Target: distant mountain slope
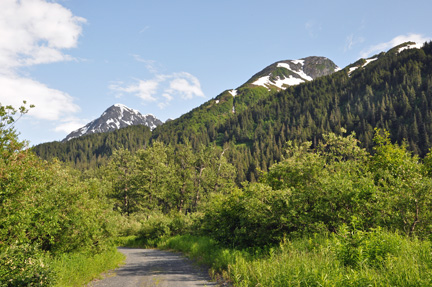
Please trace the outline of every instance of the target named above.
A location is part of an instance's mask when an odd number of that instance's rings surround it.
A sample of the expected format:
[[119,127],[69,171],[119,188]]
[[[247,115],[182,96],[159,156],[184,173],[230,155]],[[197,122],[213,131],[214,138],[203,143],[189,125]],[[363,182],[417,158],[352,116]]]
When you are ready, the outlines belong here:
[[148,127],[152,130],[158,126],[162,125],[162,121],[156,118],[151,114],[143,115],[138,111],[127,107],[121,104],[115,104],[107,109],[100,117],[92,121],[83,127],[70,133],[63,141],[68,141],[75,138],[85,135],[96,133],[103,133],[134,125],[144,125]]
[[151,132],[149,127],[142,125],[134,125],[109,132],[89,134],[69,140],[70,141],[58,142],[58,141],[40,144],[31,149],[40,157],[47,160],[56,158],[77,168],[82,169],[93,168],[104,164],[111,155],[114,150],[120,148],[124,148],[131,151],[135,151],[146,146],[149,142],[151,136]]
[[246,83],[235,89],[226,90],[216,97],[180,117],[180,118],[173,120],[154,130],[152,138],[167,142],[173,143],[182,142],[186,140],[191,141],[193,145],[197,143],[202,143],[207,144],[213,141],[221,141],[221,136],[216,133],[216,127],[224,123],[236,113],[239,113],[252,106],[259,101],[284,89],[290,86],[297,85],[324,76],[329,75],[340,69],[330,59],[323,57],[317,57],[313,56],[297,60],[289,60],[279,61],[265,68],[251,77]]

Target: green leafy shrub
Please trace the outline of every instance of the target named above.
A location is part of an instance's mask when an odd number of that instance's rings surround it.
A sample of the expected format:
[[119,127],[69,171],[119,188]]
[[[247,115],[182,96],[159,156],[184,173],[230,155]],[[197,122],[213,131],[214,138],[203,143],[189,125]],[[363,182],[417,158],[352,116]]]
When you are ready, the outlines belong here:
[[194,219],[190,216],[174,212],[168,215],[160,214],[154,214],[148,217],[148,219],[143,222],[140,230],[138,233],[138,237],[142,239],[149,240],[153,240],[167,236],[171,236],[190,233],[194,228]]
[[234,189],[231,194],[225,195],[217,195],[212,199],[212,203],[208,206],[203,218],[202,229],[203,234],[206,234],[229,246],[237,248],[258,247],[277,243],[283,238],[284,234],[290,231],[290,223],[289,190],[274,190],[268,186],[260,183],[246,184],[243,190],[238,189]]
[[398,256],[400,251],[400,243],[403,239],[398,234],[383,232],[381,228],[372,229],[371,231],[367,232],[355,228],[355,226],[349,227],[346,225],[342,225],[339,229],[338,233],[333,234],[333,240],[334,251],[338,260],[345,266],[349,266],[354,268],[363,265],[367,265],[373,267],[378,267],[384,264],[389,256]]
[[[80,172],[67,168],[56,161],[49,162],[43,161],[37,157],[28,149],[24,149],[25,144],[18,141],[13,125],[14,120],[13,116],[17,111],[10,107],[0,106],[0,262],[1,283],[6,286],[50,285],[55,276],[46,260],[67,253],[82,252],[89,256],[106,251],[111,246],[112,238],[116,231],[113,219],[113,213],[104,195],[104,186],[99,180],[90,178],[82,179]],[[20,113],[26,113],[25,108],[20,108]]]
[[36,245],[24,244],[12,244],[14,245],[6,246],[2,245],[0,248],[0,287],[15,286],[48,286],[54,283],[55,279],[55,275],[50,268],[47,257]]
[[116,217],[117,225],[117,231],[119,236],[128,236],[137,235],[141,229],[142,227],[143,222],[145,221],[147,217],[145,215],[141,214],[134,214],[127,216],[121,216],[119,213]]

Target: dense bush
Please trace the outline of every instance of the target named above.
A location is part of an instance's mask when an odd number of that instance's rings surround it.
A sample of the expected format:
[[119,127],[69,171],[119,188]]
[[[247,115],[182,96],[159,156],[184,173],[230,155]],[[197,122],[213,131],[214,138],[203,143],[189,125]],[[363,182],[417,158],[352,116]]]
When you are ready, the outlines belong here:
[[148,219],[142,222],[142,226],[138,233],[138,237],[146,241],[153,240],[160,238],[169,236],[173,236],[183,234],[188,234],[193,233],[193,230],[196,229],[196,221],[194,216],[189,215],[185,215],[178,213],[172,213],[167,215],[161,214],[156,213],[148,217]]
[[[52,278],[48,263],[51,257],[70,252],[78,252],[97,253],[107,249],[115,232],[115,227],[112,218],[112,212],[104,196],[100,182],[94,179],[83,179],[76,171],[63,167],[60,163],[43,161],[37,157],[19,141],[13,128],[14,116],[17,111],[11,107],[4,107],[0,105],[0,251],[2,263],[0,267],[0,284],[6,286],[48,285]],[[21,107],[20,112],[25,113],[26,109]]]
[[9,286],[49,286],[55,282],[55,275],[48,264],[49,261],[46,255],[36,245],[24,244],[14,244],[0,248],[0,287]]
[[417,156],[413,156],[404,145],[392,144],[387,133],[377,130],[375,138],[376,145],[374,155],[369,154],[363,149],[359,148],[358,142],[353,135],[345,137],[332,134],[324,135],[324,140],[316,149],[312,149],[310,143],[288,145],[286,159],[272,166],[268,173],[263,174],[262,183],[247,184],[241,189],[233,189],[230,194],[216,195],[207,207],[203,221],[203,230],[223,243],[240,248],[255,246],[263,246],[279,242],[285,235],[289,238],[307,236],[314,233],[336,232],[341,225],[350,225],[355,217],[363,231],[381,227],[411,235],[426,237],[431,231],[432,209],[432,181],[429,176],[428,165],[423,165]]

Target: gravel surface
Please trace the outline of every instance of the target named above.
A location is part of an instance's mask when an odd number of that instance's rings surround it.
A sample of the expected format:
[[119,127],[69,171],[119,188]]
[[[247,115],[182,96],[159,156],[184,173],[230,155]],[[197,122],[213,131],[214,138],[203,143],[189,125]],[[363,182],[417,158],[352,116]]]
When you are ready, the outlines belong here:
[[217,282],[211,282],[207,271],[195,265],[188,259],[176,253],[152,249],[124,248],[119,248],[119,251],[126,255],[126,263],[119,268],[108,273],[104,279],[92,281],[88,286],[91,287],[133,287],[137,286],[144,287],[156,286],[159,287],[172,287],[177,286],[181,287],[212,286],[217,286]]

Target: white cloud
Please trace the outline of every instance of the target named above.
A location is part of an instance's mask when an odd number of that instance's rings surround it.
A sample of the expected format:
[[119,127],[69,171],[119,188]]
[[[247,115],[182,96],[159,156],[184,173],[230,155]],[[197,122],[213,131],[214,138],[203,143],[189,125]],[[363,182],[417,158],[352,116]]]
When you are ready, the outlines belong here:
[[88,123],[88,120],[83,119],[79,118],[71,117],[72,118],[68,118],[64,119],[63,123],[59,125],[56,126],[54,130],[57,132],[68,133],[69,133],[72,131],[74,131],[84,126]]
[[367,58],[381,52],[386,51],[398,45],[406,42],[410,42],[423,43],[427,41],[430,41],[430,38],[424,36],[419,34],[409,34],[407,35],[400,35],[387,42],[377,44],[370,47],[362,51],[361,50],[360,56],[363,58]]
[[151,60],[143,59],[140,55],[132,54],[133,58],[138,62],[144,63],[146,67],[146,68],[149,72],[154,74],[158,73],[158,72],[160,68],[157,62],[153,60]]
[[194,76],[186,72],[178,73],[173,75],[173,79],[170,82],[169,89],[165,90],[169,94],[175,94],[179,95],[183,99],[191,99],[195,97],[195,96],[200,97],[204,97],[204,93],[202,92],[199,80]]
[[140,98],[146,102],[153,102],[157,99],[153,96],[157,93],[159,84],[161,80],[160,78],[156,78],[151,80],[137,80],[137,83],[126,85],[123,83],[112,84],[108,87],[111,90],[121,94],[121,95],[125,93],[128,94],[132,94]]
[[189,100],[195,97],[205,97],[198,79],[189,73],[185,72],[180,72],[166,75],[160,74],[149,80],[135,80],[135,83],[130,84],[126,84],[122,82],[119,82],[109,85],[109,89],[117,93],[117,95],[123,96],[125,94],[130,94],[139,98],[146,102],[156,102],[159,108],[163,109],[171,103],[175,98],[179,98],[183,100]]
[[158,107],[161,109],[163,109],[168,106],[170,102],[174,99],[174,97],[167,93],[163,93],[162,96],[162,97],[166,99],[165,100],[164,102],[160,102],[158,103]]
[[27,66],[73,60],[72,56],[65,54],[63,50],[77,47],[78,39],[82,32],[82,25],[86,20],[80,17],[74,16],[71,11],[56,3],[43,0],[0,0],[0,85],[2,89],[0,96],[0,103],[20,106],[23,99],[37,107],[30,111],[29,115],[37,119],[65,122],[73,114],[80,110],[79,106],[74,103],[74,99],[66,93],[49,87],[44,84],[25,77],[19,76],[20,68]]
[[322,29],[322,28],[321,24],[317,24],[315,20],[310,20],[305,23],[305,28],[311,38],[316,38]]
[[30,104],[34,104],[36,107],[30,110],[29,115],[39,119],[56,121],[67,115],[78,112],[80,109],[78,105],[74,104],[73,98],[66,93],[55,89],[52,89],[41,83],[30,79],[16,76],[0,76],[0,85],[1,89],[0,98],[0,103],[5,104],[12,105],[16,107],[20,106],[25,99]]
[[0,66],[3,71],[13,69],[22,66],[70,60],[72,57],[62,53],[61,49],[67,49],[76,47],[78,38],[81,35],[82,29],[81,25],[86,21],[83,18],[74,16],[71,11],[56,3],[47,2],[42,0],[28,0],[24,1],[12,0],[2,0],[0,3],[0,47]]
[[150,30],[150,26],[146,25],[148,26],[146,26],[139,31],[140,35],[141,34],[148,30],[149,28]]
[[353,47],[354,46],[358,44],[362,43],[366,40],[362,37],[358,37],[353,34],[349,34],[351,35],[347,36],[344,50],[345,52],[352,49]]

